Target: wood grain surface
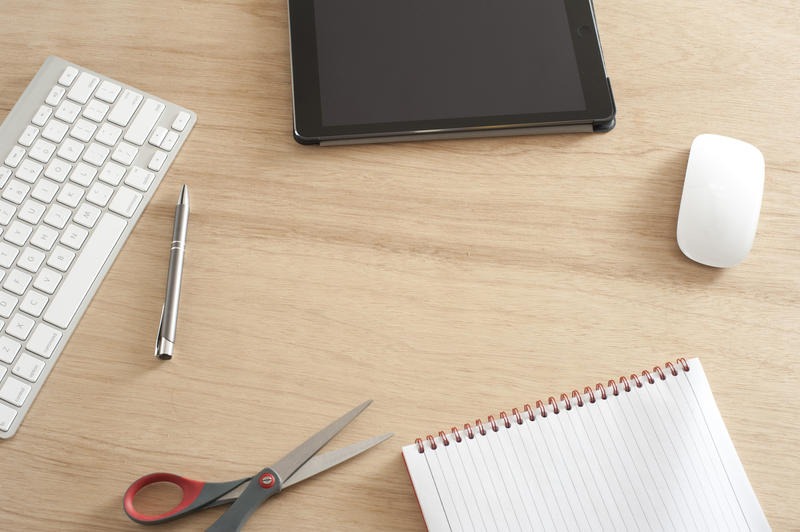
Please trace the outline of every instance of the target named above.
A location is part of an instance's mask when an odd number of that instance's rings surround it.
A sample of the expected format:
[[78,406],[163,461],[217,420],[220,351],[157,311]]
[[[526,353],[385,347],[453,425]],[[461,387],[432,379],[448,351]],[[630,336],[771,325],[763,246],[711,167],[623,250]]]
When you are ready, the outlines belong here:
[[[286,1],[281,0],[63,1],[3,0],[0,24],[0,118],[7,114],[47,55],[57,55],[197,111],[198,123],[109,274],[16,437],[0,444],[0,525],[3,530],[143,531],[123,514],[120,498],[131,481],[147,472],[166,471],[215,482],[247,476],[282,456],[323,425],[369,397],[375,403],[331,444],[334,448],[392,430],[397,435],[379,448],[274,498],[251,518],[246,530],[420,530],[424,527],[399,451],[418,436],[686,355],[700,356],[735,445],[764,510],[775,530],[797,529],[800,518],[800,416],[797,405],[800,334],[800,148],[800,60],[797,4],[791,0],[596,1],[598,24],[618,106],[617,127],[609,134],[544,136],[322,148],[293,142]],[[706,131],[741,138],[761,148],[767,161],[764,201],[755,246],[745,262],[729,271],[705,268],[683,257],[676,244],[675,228],[688,150],[693,137]],[[152,351],[163,296],[174,205],[183,182],[191,189],[192,207],[176,356],[170,363],[153,360]],[[152,530],[201,530],[223,511],[215,509]]]

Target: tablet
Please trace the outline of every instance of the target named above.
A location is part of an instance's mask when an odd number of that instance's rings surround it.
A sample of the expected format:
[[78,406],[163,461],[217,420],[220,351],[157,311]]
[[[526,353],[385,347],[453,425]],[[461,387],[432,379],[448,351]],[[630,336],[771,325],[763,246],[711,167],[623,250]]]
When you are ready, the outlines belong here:
[[337,144],[557,132],[603,132],[614,127],[615,105],[604,63],[591,0],[289,0],[295,140],[304,144]]

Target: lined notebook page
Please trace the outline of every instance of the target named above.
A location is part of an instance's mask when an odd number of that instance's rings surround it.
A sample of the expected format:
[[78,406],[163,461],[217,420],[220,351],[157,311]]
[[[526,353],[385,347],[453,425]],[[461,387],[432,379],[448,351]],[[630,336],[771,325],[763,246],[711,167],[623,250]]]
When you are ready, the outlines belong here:
[[447,432],[447,446],[441,437],[419,444],[404,446],[403,454],[428,530],[713,530],[728,531],[767,530],[771,529],[750,485],[719,412],[699,359],[690,359],[687,372],[679,365],[675,366],[676,375],[665,369],[663,380],[654,372],[652,384],[642,376],[640,388],[631,380],[629,392],[620,384],[617,396],[609,386],[605,401],[597,391],[594,404],[586,394],[581,407],[573,397],[567,410],[565,401],[558,401],[558,413],[548,404],[545,417],[535,408],[533,422],[527,413],[509,417],[510,427],[498,419],[496,432],[488,422],[481,431],[474,427],[472,439],[466,431],[459,431],[460,443],[454,433]]

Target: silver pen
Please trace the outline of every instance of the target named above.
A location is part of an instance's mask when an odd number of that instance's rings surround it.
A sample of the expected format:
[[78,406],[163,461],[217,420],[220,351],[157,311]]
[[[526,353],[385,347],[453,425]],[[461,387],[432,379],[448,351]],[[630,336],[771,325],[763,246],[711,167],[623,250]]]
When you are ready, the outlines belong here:
[[177,321],[184,256],[185,250],[189,211],[189,198],[187,186],[184,184],[176,207],[165,298],[165,302],[162,308],[161,320],[155,347],[154,357],[163,360],[172,359],[176,334]]

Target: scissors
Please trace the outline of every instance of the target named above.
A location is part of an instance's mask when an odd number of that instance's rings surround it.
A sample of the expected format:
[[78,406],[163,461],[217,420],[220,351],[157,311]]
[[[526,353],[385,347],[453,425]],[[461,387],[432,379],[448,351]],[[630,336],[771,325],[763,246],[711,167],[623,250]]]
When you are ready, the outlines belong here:
[[[319,456],[314,456],[321,448],[371,404],[370,400],[358,406],[311,437],[272,466],[264,468],[254,476],[232,481],[217,483],[197,481],[169,473],[154,473],[144,476],[133,482],[125,492],[123,506],[128,517],[139,524],[157,524],[177,519],[196,511],[231,503],[233,504],[206,532],[222,532],[239,531],[247,520],[263,502],[284,489],[341,463],[371,448],[390,437],[393,433],[384,434]],[[177,506],[160,515],[149,515],[138,512],[133,505],[134,496],[144,487],[157,482],[173,483],[182,489],[183,495]]]

